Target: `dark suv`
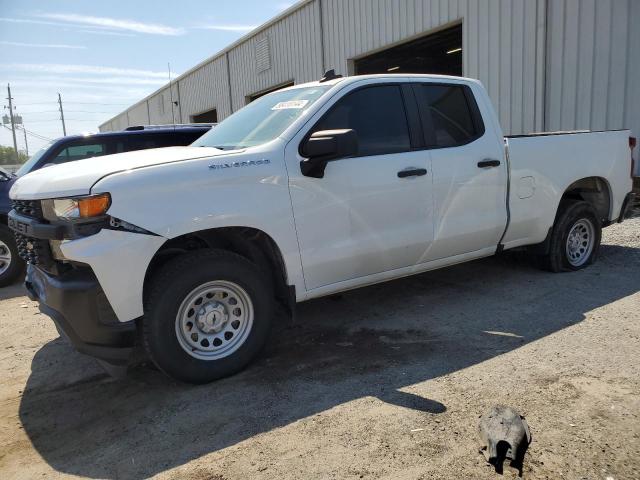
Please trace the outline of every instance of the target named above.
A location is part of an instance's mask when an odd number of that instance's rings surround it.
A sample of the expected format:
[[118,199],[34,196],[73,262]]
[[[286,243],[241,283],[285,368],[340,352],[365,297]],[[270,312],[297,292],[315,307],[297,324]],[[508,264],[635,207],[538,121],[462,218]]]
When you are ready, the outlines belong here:
[[212,128],[213,124],[190,124],[192,125],[150,126],[139,126],[129,127],[123,131],[101,133],[86,135],[67,136],[53,141],[34,154],[14,175],[0,168],[0,287],[8,285],[23,272],[24,265],[18,254],[13,235],[7,226],[7,214],[12,209],[8,193],[16,178],[41,168],[72,161],[130,151],[173,146],[185,146],[190,144]]

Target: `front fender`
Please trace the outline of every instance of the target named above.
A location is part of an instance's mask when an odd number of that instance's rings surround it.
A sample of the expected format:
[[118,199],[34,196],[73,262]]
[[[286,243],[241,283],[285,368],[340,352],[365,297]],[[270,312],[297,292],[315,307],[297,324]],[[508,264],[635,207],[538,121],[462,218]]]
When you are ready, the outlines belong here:
[[[168,239],[203,230],[227,227],[248,227],[263,231],[272,238],[282,253],[289,282],[300,292],[305,291],[289,192],[288,177],[283,163],[281,149],[276,149],[278,153],[262,151],[212,158],[191,160],[162,165],[110,175],[93,186],[92,193],[110,192],[112,199],[110,214]],[[217,165],[231,165],[219,169]]]

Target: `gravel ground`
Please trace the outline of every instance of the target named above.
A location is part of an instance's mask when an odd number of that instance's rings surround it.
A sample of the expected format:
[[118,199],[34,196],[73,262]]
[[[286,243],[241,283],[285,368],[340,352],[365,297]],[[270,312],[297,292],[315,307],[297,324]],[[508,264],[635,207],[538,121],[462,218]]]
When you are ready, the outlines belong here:
[[112,380],[89,358],[78,354],[59,338],[52,324],[16,286],[0,290],[0,352],[3,379],[0,388],[0,479],[30,479],[72,476],[116,479],[159,478],[222,479],[381,478],[515,478],[518,473],[508,467],[501,477],[488,466],[478,451],[477,418],[497,402],[511,405],[527,417],[534,439],[525,459],[523,478],[550,479],[639,479],[640,472],[640,218],[606,228],[599,262],[585,271],[561,275],[540,272],[518,255],[505,255],[301,304],[296,324],[279,323],[263,356],[244,373],[200,388],[176,384],[145,364],[133,369],[125,380]]

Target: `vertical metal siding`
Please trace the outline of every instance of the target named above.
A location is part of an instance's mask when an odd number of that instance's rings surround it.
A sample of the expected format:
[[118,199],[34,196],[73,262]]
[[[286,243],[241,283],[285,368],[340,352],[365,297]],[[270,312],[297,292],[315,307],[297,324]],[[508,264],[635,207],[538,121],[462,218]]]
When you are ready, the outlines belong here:
[[[258,33],[229,52],[229,57],[232,93],[233,109],[237,110],[246,104],[246,97],[292,80],[296,83],[302,83],[319,78],[322,71],[322,57],[320,49],[321,39],[318,27],[318,9],[315,2],[311,2]],[[255,38],[268,38],[270,49],[270,68],[260,72],[256,70],[255,45]]]
[[[637,19],[640,19],[640,1],[631,1],[629,14],[627,18],[628,22],[629,43],[628,62],[624,108],[625,113],[624,118],[624,126],[632,130],[632,134],[640,139],[640,94],[637,92],[640,85],[640,30],[637,23]],[[636,148],[635,152],[636,164],[636,175],[640,176],[640,148]],[[636,23],[632,25],[632,20]]]
[[480,2],[476,0],[348,0],[323,0],[323,24],[327,33],[325,37],[325,55],[327,68],[334,68],[340,72],[353,72],[352,60],[387,47],[392,44],[400,43],[461,21],[463,26],[463,75],[480,79],[486,87],[500,117],[505,133],[512,134],[525,133],[541,129],[542,123],[536,116],[536,111],[542,109],[543,77],[536,75],[538,68],[536,50],[540,46],[538,24],[544,21],[544,9],[538,6],[545,0],[491,0]]
[[630,23],[632,18],[640,18],[640,3],[636,0],[555,0],[550,3],[547,30],[546,130],[591,129],[595,130],[631,128],[637,135],[640,131],[640,103],[638,95],[633,95],[631,86],[640,84],[639,54],[640,50],[640,35],[637,28],[632,30]]
[[213,109],[217,110],[218,119],[222,119],[231,113],[227,83],[227,71],[226,56],[223,55],[204,65],[199,69],[179,80],[180,96],[180,104],[182,116],[180,120],[183,124],[191,121],[191,116]]
[[130,125],[144,125],[149,124],[149,120],[146,102],[143,102],[136,105],[128,110],[128,121]]
[[170,124],[174,122],[174,117],[177,124],[181,121],[179,117],[180,110],[178,106],[172,105],[171,100],[179,102],[179,95],[177,83],[172,82],[171,91],[169,89],[168,85],[147,100],[149,103],[149,108],[150,124]]
[[[640,137],[640,95],[633,94],[640,81],[640,61],[632,61],[640,50],[640,29],[632,27],[632,19],[640,17],[640,0],[315,0],[305,4],[183,77],[174,86],[174,99],[180,98],[175,121],[188,122],[191,115],[216,107],[220,120],[245,105],[247,96],[292,80],[297,83],[318,79],[324,68],[334,68],[340,73],[351,73],[354,59],[459,22],[463,25],[463,74],[481,80],[489,92],[506,135],[546,130],[631,128]],[[166,87],[129,110],[129,122],[139,123],[148,107],[147,120],[151,123],[172,123],[169,91]],[[271,67],[261,72],[256,70],[255,41],[268,37]],[[117,129],[127,125],[126,111],[99,127]],[[165,114],[159,113],[158,100],[164,92]]]

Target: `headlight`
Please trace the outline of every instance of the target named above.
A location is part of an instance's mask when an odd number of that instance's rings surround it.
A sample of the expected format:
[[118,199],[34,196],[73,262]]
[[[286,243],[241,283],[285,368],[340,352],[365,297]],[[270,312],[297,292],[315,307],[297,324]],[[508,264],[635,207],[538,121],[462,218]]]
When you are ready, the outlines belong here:
[[59,199],[53,199],[52,204],[52,208],[53,212],[57,218],[72,221],[76,221],[87,220],[103,216],[107,211],[111,203],[111,199],[108,193],[84,197]]

